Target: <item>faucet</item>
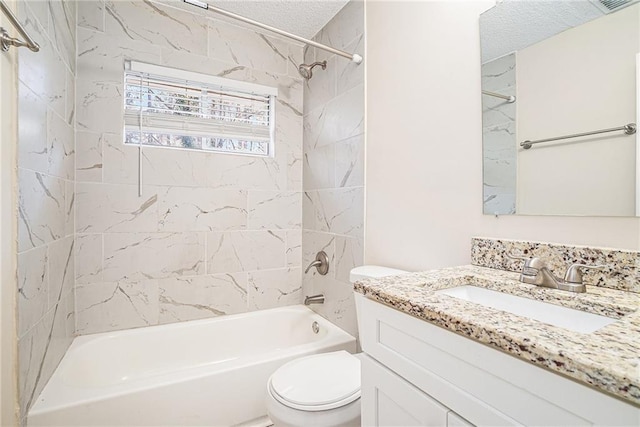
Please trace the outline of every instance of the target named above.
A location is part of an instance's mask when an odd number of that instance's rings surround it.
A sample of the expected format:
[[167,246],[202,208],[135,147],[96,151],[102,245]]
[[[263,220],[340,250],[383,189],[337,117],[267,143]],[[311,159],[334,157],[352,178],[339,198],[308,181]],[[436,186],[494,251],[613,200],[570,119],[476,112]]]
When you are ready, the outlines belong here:
[[304,303],[305,305],[318,304],[323,304],[325,299],[324,295],[322,294],[317,294],[319,295],[307,296],[305,298]]
[[329,259],[327,255],[324,251],[321,251],[316,254],[315,260],[309,264],[304,273],[308,273],[311,268],[315,267],[320,275],[327,275],[329,268]]
[[563,279],[556,277],[549,269],[544,261],[538,257],[534,257],[530,258],[515,256],[507,252],[508,257],[514,259],[525,260],[520,277],[521,282],[538,286],[578,293],[582,293],[586,292],[586,288],[583,282],[583,278],[581,268],[594,269],[600,269],[605,267],[602,264],[593,266],[576,263],[569,266],[566,271]]

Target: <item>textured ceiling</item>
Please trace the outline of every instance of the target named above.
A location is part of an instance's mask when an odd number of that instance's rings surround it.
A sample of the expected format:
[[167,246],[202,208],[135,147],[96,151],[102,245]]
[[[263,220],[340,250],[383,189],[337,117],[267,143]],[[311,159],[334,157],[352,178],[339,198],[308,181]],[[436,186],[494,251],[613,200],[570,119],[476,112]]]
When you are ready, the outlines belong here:
[[337,13],[349,0],[216,0],[207,0],[212,5],[298,35],[307,38],[311,38],[317,34]]
[[581,0],[557,0],[553,1],[545,0],[504,0],[481,15],[480,24],[482,51],[482,62],[488,61],[533,44],[573,27],[577,26],[604,15],[604,10],[597,1]]

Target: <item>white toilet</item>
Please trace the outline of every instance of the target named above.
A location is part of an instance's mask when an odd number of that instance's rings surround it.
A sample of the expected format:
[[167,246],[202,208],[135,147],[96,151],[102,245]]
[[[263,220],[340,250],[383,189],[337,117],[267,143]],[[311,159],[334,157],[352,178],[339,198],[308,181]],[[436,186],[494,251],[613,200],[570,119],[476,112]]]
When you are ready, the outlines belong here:
[[[266,403],[268,414],[275,427],[329,427],[360,426],[360,361],[358,355],[352,355],[343,350],[303,357],[286,363],[273,373],[268,382]],[[377,266],[361,266],[351,270],[350,275],[351,282],[368,278],[382,277],[406,273],[406,271]]]

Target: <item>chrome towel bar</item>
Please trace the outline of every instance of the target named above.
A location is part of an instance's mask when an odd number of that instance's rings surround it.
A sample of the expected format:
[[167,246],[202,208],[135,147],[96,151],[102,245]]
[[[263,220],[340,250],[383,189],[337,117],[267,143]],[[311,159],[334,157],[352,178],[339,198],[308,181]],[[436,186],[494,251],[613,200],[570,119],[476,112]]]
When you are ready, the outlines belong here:
[[593,135],[612,132],[619,131],[623,131],[627,135],[632,135],[636,133],[637,127],[635,123],[629,123],[629,124],[622,126],[614,128],[604,129],[588,132],[568,135],[532,141],[526,140],[520,143],[520,146],[525,149],[529,149],[533,146],[531,145],[547,142],[566,139]]
[[508,103],[512,103],[516,101],[516,97],[511,95],[503,95],[498,93],[485,90],[482,90],[482,94],[507,100]]
[[4,1],[0,0],[0,8],[11,24],[20,34],[25,41],[9,36],[8,32],[4,28],[0,27],[0,48],[4,51],[8,51],[11,46],[22,47],[26,47],[34,52],[38,52],[40,49],[39,45],[31,38],[12,12],[5,3]]

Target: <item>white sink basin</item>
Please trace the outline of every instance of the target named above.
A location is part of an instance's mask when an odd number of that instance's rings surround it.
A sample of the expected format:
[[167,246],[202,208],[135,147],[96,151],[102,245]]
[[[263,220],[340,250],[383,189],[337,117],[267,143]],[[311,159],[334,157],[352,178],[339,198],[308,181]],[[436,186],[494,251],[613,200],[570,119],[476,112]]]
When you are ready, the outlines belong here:
[[484,306],[504,311],[581,333],[591,333],[618,320],[615,319],[547,303],[474,286],[466,285],[453,288],[445,289],[436,292],[478,304]]

